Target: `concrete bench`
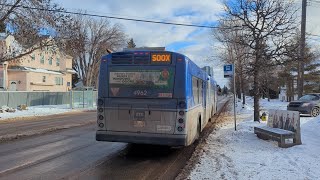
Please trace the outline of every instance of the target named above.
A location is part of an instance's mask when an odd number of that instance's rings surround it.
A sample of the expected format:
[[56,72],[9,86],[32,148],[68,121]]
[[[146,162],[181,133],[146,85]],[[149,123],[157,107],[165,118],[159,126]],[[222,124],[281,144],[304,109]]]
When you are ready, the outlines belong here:
[[300,122],[300,117],[299,112],[291,111],[274,110],[270,110],[269,112],[269,116],[267,126],[258,127],[254,127],[254,133],[258,135],[256,136],[261,139],[278,141],[278,146],[284,148],[292,147],[292,146],[296,145],[301,144]]

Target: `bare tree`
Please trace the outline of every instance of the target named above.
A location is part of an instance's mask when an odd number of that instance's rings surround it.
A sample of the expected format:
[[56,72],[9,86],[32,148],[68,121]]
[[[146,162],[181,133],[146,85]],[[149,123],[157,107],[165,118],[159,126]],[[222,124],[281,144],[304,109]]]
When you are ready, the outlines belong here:
[[76,16],[73,20],[70,25],[70,32],[74,35],[66,41],[66,52],[74,57],[73,63],[73,67],[75,71],[77,71],[79,78],[82,79],[84,86],[95,86],[98,84],[96,82],[99,71],[100,60],[102,56],[108,53],[108,50],[116,50],[120,48],[125,46],[126,42],[126,36],[119,24],[112,25],[105,19],[100,19],[86,18],[82,16]]
[[[220,23],[220,27],[213,32],[216,39],[221,42],[224,47],[224,51],[221,52],[220,59],[224,62],[230,64],[235,64],[236,82],[236,92],[240,100],[242,94],[246,94],[246,89],[248,89],[248,82],[247,84],[248,77],[246,74],[246,70],[247,63],[249,59],[248,53],[249,51],[248,47],[244,46],[242,41],[244,40],[242,37],[244,33],[242,29],[237,28],[232,31],[228,28],[230,23],[234,23],[234,26],[238,26],[242,25],[235,21],[234,22],[226,21],[221,20]],[[245,104],[245,98],[243,95],[242,99],[242,103]],[[232,90],[233,88],[233,81],[232,84]]]
[[249,48],[250,61],[248,64],[249,73],[253,78],[254,111],[254,121],[259,121],[259,104],[261,81],[260,82],[261,72],[267,70],[265,67],[275,66],[284,63],[283,58],[286,54],[286,48],[290,42],[288,40],[295,32],[297,28],[296,13],[297,10],[292,1],[274,0],[225,0],[223,4],[224,6],[224,14],[222,17],[222,21],[236,22],[234,23],[228,23],[231,33],[234,29],[238,29],[240,23],[244,34],[240,37],[244,40],[240,41],[243,45]]
[[[52,0],[7,0],[0,0],[0,23],[3,27],[2,26],[2,30],[7,29],[7,33],[13,35],[17,42],[21,47],[11,50],[15,53],[9,53],[1,58],[0,62],[8,61],[22,57],[33,52],[34,50],[42,48],[46,46],[51,46],[57,44],[61,44],[57,42],[65,38],[59,36],[63,30],[65,22],[68,20],[68,16],[57,12],[63,10],[58,5],[52,2]],[[40,29],[45,29],[52,32],[50,40],[47,36],[39,33]]]

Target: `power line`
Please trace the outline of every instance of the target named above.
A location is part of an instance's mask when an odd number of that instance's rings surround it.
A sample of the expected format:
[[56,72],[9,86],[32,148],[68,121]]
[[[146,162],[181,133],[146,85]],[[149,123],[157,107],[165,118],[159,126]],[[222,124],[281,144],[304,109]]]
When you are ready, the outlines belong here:
[[320,35],[308,34],[309,36],[320,37]]
[[[18,8],[30,9],[35,10],[47,11],[52,12],[67,13],[65,14],[79,15],[95,17],[104,18],[114,19],[130,21],[141,22],[159,24],[173,25],[180,26],[192,27],[207,28],[213,29],[220,28],[215,26],[199,25],[194,24],[178,23],[170,22],[158,21],[148,20],[142,19],[128,18],[113,16],[101,15],[89,13],[83,13],[70,11],[62,10],[57,10],[41,8],[31,7],[20,5],[15,6]],[[4,6],[11,7],[15,5],[0,3],[1,6]]]
[[312,4],[313,2],[316,3],[320,3],[320,0],[309,0]]

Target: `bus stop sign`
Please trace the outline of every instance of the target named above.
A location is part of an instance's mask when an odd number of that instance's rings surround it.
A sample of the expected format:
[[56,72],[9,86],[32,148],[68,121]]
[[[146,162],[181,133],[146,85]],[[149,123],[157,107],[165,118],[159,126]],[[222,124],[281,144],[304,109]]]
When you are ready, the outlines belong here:
[[233,76],[233,65],[231,64],[229,65],[224,65],[224,78],[228,78]]

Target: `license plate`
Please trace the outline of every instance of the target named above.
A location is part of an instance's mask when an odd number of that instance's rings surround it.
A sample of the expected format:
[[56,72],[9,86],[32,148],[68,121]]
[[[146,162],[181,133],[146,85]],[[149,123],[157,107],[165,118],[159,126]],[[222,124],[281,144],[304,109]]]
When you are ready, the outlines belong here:
[[145,121],[133,121],[134,128],[135,127],[145,127]]
[[144,119],[145,117],[145,112],[143,111],[136,111],[134,115],[134,118],[140,120]]

